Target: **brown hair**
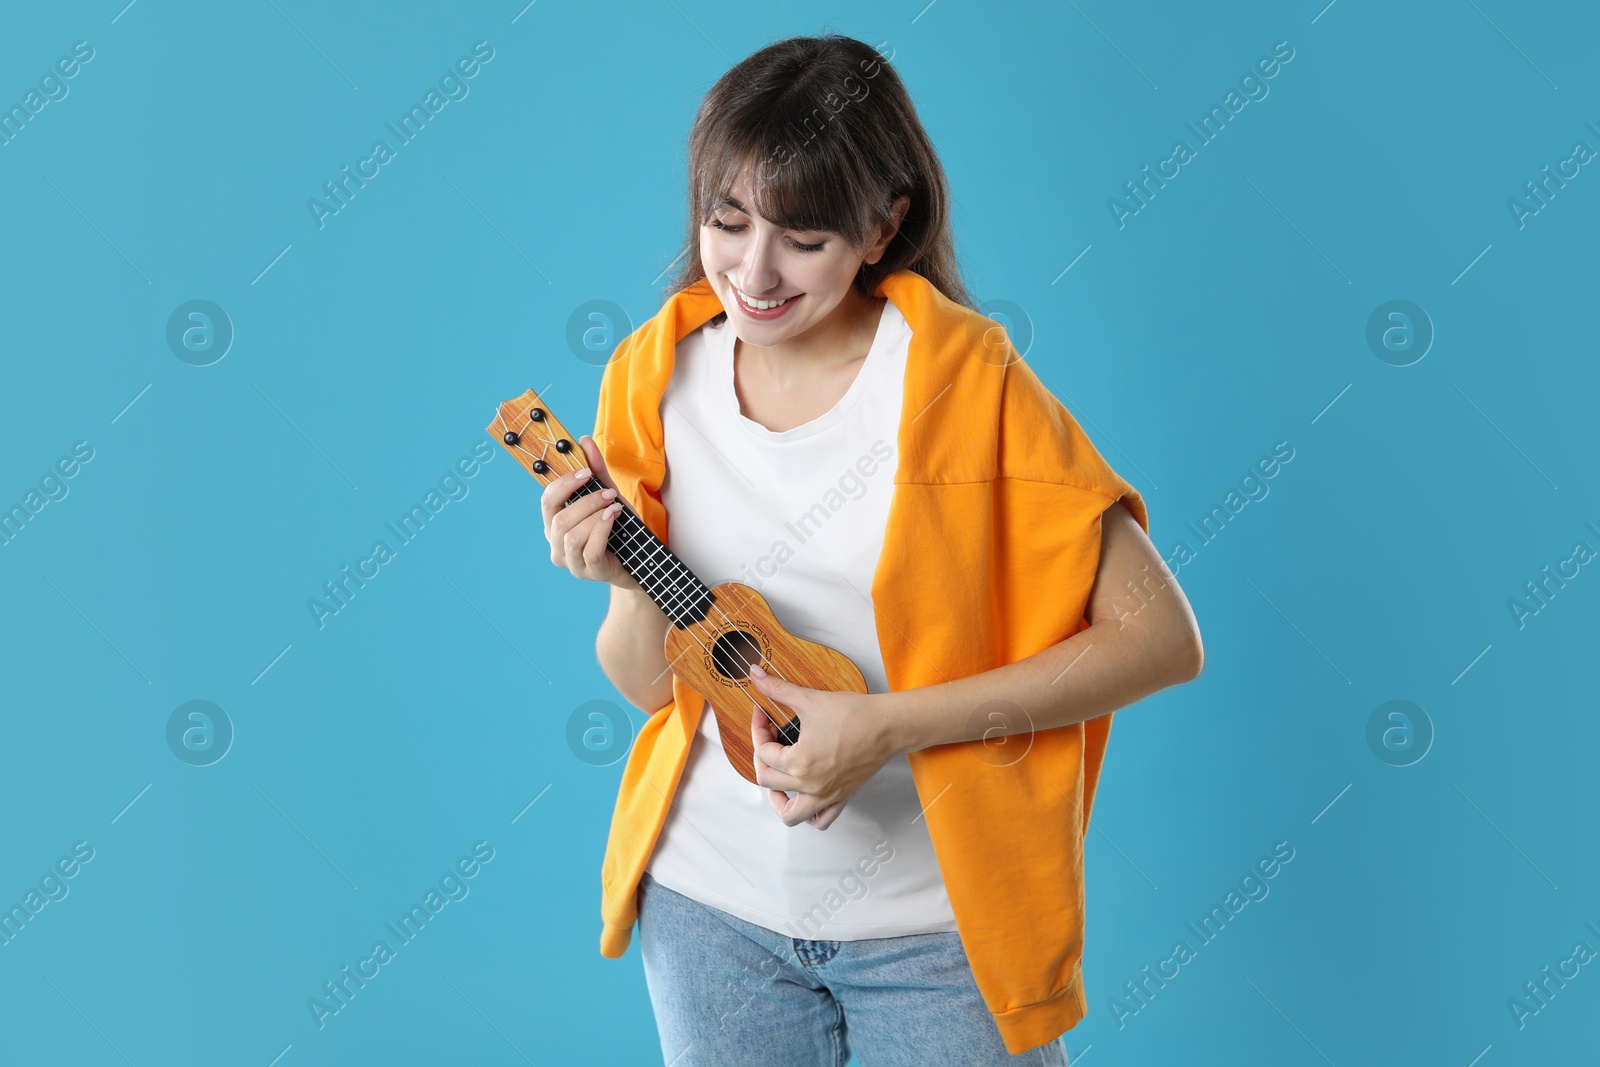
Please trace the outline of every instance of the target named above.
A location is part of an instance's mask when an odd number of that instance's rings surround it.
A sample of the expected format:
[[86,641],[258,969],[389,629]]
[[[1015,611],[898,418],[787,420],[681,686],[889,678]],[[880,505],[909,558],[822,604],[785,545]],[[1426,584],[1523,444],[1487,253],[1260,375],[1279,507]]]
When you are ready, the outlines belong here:
[[911,201],[899,229],[877,264],[863,264],[854,282],[859,292],[871,298],[883,277],[901,268],[917,272],[953,301],[974,309],[962,278],[950,228],[950,195],[944,171],[900,78],[879,51],[858,40],[833,33],[815,37],[790,37],[762,48],[728,70],[708,92],[697,113],[688,141],[688,258],[664,295],[672,295],[705,277],[699,246],[700,228],[740,175],[749,175],[752,185],[748,208],[774,224],[789,229],[838,233],[853,247],[865,246],[875,225],[889,221],[894,197],[906,193]]

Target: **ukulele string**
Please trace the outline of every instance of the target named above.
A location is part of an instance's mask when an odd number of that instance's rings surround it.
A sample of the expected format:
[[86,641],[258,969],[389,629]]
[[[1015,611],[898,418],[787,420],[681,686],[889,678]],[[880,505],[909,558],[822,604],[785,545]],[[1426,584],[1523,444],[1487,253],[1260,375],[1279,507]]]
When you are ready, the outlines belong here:
[[[548,449],[554,447],[554,441],[548,438],[539,438],[536,434],[536,439],[546,446],[546,455],[539,455],[521,446],[521,440],[527,431],[527,427],[533,425],[534,420],[530,418],[522,430],[517,431],[518,441],[513,447],[534,459],[541,460],[552,466],[547,458],[549,454]],[[703,626],[702,622],[684,624],[684,627],[704,652],[715,660],[715,656],[710,647],[702,640],[696,627]],[[666,567],[652,555],[646,555],[645,560],[646,564],[653,566],[655,570],[646,572],[648,577],[667,577]],[[736,647],[731,654],[744,668],[748,678],[751,664]],[[772,714],[756,699],[755,704],[767,717],[774,728],[780,730],[784,729],[773,718]],[[730,628],[734,627],[733,621],[722,609],[713,597],[711,604],[728,624]],[[509,429],[502,412],[497,412],[497,419],[503,428]],[[644,533],[650,532],[641,519],[634,515]],[[580,468],[574,464],[561,473],[570,473]],[[632,541],[638,534],[628,534],[628,540]],[[556,455],[568,455],[556,450]],[[681,619],[674,618],[673,621],[681,623]],[[669,605],[669,609],[677,605]]]

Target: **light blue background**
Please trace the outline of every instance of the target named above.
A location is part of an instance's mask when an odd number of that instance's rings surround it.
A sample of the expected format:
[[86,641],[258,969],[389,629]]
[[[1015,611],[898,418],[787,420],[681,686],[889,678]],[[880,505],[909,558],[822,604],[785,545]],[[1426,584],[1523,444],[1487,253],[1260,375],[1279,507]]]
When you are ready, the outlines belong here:
[[[1180,575],[1208,649],[1203,676],[1118,714],[1088,842],[1087,1017],[1064,1038],[1076,1063],[1576,1065],[1600,1053],[1600,965],[1590,964],[1520,1030],[1506,1002],[1600,926],[1595,810],[1597,569],[1588,565],[1520,629],[1507,602],[1581,540],[1600,550],[1593,416],[1600,168],[1591,164],[1520,230],[1506,202],[1581,139],[1600,150],[1599,17],[1580,2],[1297,3],[748,5],[706,2],[333,5],[100,0],[7,8],[0,37],[0,103],[15,103],[80,39],[96,55],[0,154],[4,223],[0,504],[17,502],[82,439],[95,456],[0,554],[6,761],[0,903],[16,902],[77,840],[96,856],[0,955],[0,1062],[89,1064],[648,1063],[661,1059],[636,946],[619,962],[598,955],[600,860],[621,764],[587,765],[566,744],[568,716],[588,700],[621,702],[593,658],[606,593],[550,566],[534,481],[501,452],[320,631],[305,604],[478,443],[496,402],[534,386],[579,433],[590,429],[600,369],[567,348],[567,320],[586,300],[614,300],[637,323],[653,313],[683,230],[684,136],[700,97],[729,65],[773,39],[833,27],[890,51],[949,170],[959,250],[977,296],[1022,307],[1037,335],[1027,358],[1146,501],[1163,555],[1280,440],[1295,457]],[[305,1004],[480,839],[496,854],[429,928],[320,1031]],[[480,39],[495,59],[320,231],[305,204]],[[1280,840],[1296,850],[1270,888],[1120,1029],[1108,1003]],[[1283,39],[1296,57],[1122,230],[1106,204]],[[1391,298],[1418,303],[1438,334],[1424,360],[1395,368],[1367,348],[1367,316]],[[195,368],[167,349],[168,315],[193,298],[222,305],[237,334],[224,360]],[[193,698],[224,707],[237,735],[220,763],[188,767],[166,745],[167,718]],[[1421,705],[1437,734],[1420,763],[1391,767],[1367,745],[1368,718],[1392,698]]]

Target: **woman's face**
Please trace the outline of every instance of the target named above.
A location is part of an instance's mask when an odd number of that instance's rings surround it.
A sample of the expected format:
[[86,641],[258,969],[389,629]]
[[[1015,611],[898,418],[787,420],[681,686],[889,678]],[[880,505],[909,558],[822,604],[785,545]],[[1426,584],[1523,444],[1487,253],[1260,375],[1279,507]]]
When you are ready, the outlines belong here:
[[[703,270],[743,341],[762,347],[771,347],[807,334],[825,323],[849,296],[861,263],[877,263],[894,233],[892,225],[866,248],[849,246],[841,235],[825,231],[785,230],[748,211],[748,184],[741,181],[721,204],[714,207],[699,236]],[[765,304],[784,300],[781,305],[762,308],[751,303]]]

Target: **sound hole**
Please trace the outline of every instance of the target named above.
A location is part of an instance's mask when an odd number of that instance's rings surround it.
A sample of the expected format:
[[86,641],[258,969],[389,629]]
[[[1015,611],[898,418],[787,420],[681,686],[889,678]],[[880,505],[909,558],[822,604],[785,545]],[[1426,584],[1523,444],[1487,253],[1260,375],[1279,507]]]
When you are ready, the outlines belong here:
[[745,680],[748,676],[747,667],[760,662],[760,649],[754,638],[746,632],[737,629],[726,632],[717,638],[711,650],[715,667],[725,677],[735,680]]

